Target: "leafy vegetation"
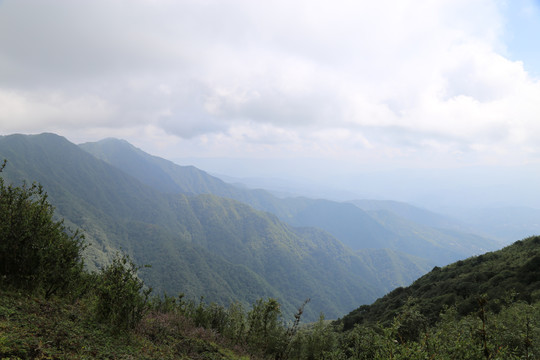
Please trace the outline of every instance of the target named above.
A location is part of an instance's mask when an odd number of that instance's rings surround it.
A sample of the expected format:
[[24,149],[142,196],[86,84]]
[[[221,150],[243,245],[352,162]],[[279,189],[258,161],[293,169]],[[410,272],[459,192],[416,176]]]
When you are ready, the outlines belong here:
[[[59,292],[70,291],[74,284],[80,281],[83,263],[81,253],[83,246],[83,238],[77,231],[69,236],[62,222],[53,220],[53,207],[48,203],[46,194],[41,186],[35,183],[30,186],[24,184],[20,187],[6,186],[2,177],[0,179],[0,286],[21,288],[31,292],[43,293],[47,297]],[[0,167],[0,174],[6,165],[5,161]]]
[[438,323],[430,326],[413,306],[403,310],[389,325],[358,325],[344,333],[322,317],[316,323],[303,326],[296,332],[290,332],[292,325],[282,321],[278,303],[273,299],[259,300],[247,314],[239,304],[233,304],[227,308],[214,304],[197,303],[179,298],[154,298],[148,310],[135,328],[112,332],[107,324],[96,321],[90,309],[83,301],[74,303],[55,297],[47,300],[37,297],[30,297],[2,290],[0,294],[0,354],[3,358],[22,359],[45,358],[72,359],[104,358],[165,359],[367,359],[537,359],[540,355],[540,304],[532,305],[519,301],[503,306],[500,312],[495,314],[479,303],[476,313],[461,317],[454,306],[442,312]]
[[[479,302],[475,313],[464,317],[459,315],[455,307],[449,307],[442,312],[439,321],[434,325],[429,325],[415,307],[404,308],[387,326],[376,324],[368,326],[358,324],[346,332],[336,332],[330,324],[318,324],[316,328],[304,335],[305,339],[297,343],[295,359],[419,359],[472,359],[476,360],[487,359],[537,359],[540,355],[540,304],[531,305],[521,302],[517,302],[507,305],[497,314],[487,310],[484,303]],[[317,348],[312,344],[325,345]]]
[[128,256],[122,256],[118,255],[111,264],[102,269],[100,276],[96,278],[94,291],[96,295],[95,308],[96,317],[100,320],[109,323],[115,330],[123,330],[133,328],[140,322],[148,307],[148,297],[151,292],[150,288],[144,290],[144,284],[137,276],[138,267],[130,260]]

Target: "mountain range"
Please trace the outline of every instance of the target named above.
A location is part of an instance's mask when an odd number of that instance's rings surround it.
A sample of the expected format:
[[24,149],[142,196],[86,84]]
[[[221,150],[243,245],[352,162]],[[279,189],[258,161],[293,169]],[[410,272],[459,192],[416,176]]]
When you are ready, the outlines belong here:
[[294,226],[305,227],[316,227],[324,230],[354,250],[365,249],[389,249],[424,258],[432,265],[443,265],[471,255],[498,248],[501,244],[484,237],[473,234],[473,230],[458,221],[439,214],[403,203],[384,201],[355,200],[349,203],[302,197],[279,198],[264,190],[258,189],[254,190],[232,185],[191,166],[179,166],[171,162],[148,154],[124,141],[116,139],[106,139],[98,142],[81,144],[81,148],[158,190],[196,194],[208,193],[237,200],[250,205],[254,208],[274,214],[281,220]]
[[286,312],[291,313],[308,297],[312,303],[306,310],[306,319],[315,319],[321,310],[329,318],[337,318],[361,304],[370,303],[393,288],[407,285],[435,265],[441,265],[495,248],[499,243],[470,233],[458,222],[432,213],[432,222],[424,223],[394,209],[368,208],[360,203],[345,203],[296,197],[279,198],[264,190],[253,190],[229,184],[192,166],[182,166],[148,154],[124,141],[115,139],[77,145],[56,134],[12,135],[0,137],[0,159],[8,159],[8,164],[2,175],[13,184],[36,181],[43,185],[57,213],[71,227],[80,228],[87,237],[86,263],[89,269],[96,269],[107,263],[117,250],[127,252],[138,264],[151,264],[150,268],[141,270],[141,276],[157,293],[184,294],[193,299],[205,295],[205,300],[226,304],[234,301],[249,304],[262,297],[276,297]]

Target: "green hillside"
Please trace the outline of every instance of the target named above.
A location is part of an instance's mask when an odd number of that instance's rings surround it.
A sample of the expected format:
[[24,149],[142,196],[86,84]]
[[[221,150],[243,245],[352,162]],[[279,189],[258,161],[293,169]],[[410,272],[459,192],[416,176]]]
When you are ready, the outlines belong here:
[[[56,216],[65,219],[67,224],[83,231],[90,245],[86,253],[88,267],[94,270],[107,263],[118,249],[130,253],[138,263],[153,265],[142,276],[159,292],[166,291],[174,294],[182,292],[193,298],[209,292],[209,300],[222,302],[237,298],[239,293],[244,301],[252,301],[261,296],[279,296],[279,292],[271,288],[256,274],[240,264],[233,264],[225,259],[195,245],[190,241],[194,236],[187,231],[191,221],[196,223],[197,219],[188,209],[183,214],[175,209],[185,210],[182,206],[188,199],[180,195],[174,199],[157,192],[121,171],[91,156],[63,138],[50,134],[35,136],[7,136],[0,139],[0,156],[9,160],[3,176],[14,183],[37,181],[47,189],[51,201],[56,208]],[[252,291],[247,291],[245,283],[250,283]],[[229,278],[227,274],[236,275]]]
[[39,181],[47,190],[57,216],[66,220],[66,224],[83,230],[90,245],[86,252],[88,268],[95,269],[109,262],[113,254],[119,249],[130,254],[137,263],[153,266],[141,273],[142,278],[159,293],[177,294],[181,292],[194,299],[204,295],[206,300],[226,304],[237,299],[247,305],[262,297],[273,297],[279,299],[285,311],[291,313],[307,298],[313,299],[306,311],[306,318],[315,319],[321,310],[329,317],[338,317],[361,303],[368,303],[391,289],[397,282],[405,285],[427,269],[424,262],[404,257],[407,270],[406,274],[391,263],[391,257],[373,266],[367,266],[366,254],[353,252],[325,232],[311,228],[296,229],[280,221],[276,216],[256,210],[234,200],[211,195],[187,195],[161,192],[119,169],[93,156],[61,137],[51,134],[31,136],[15,135],[0,137],[0,157],[9,160],[3,175],[7,180],[16,183],[23,181]]
[[463,316],[476,312],[478,308],[478,300],[485,295],[487,299],[487,309],[497,313],[507,302],[522,301],[529,303],[537,303],[540,299],[540,236],[535,236],[517,242],[501,250],[487,253],[460,261],[441,268],[437,267],[427,274],[418,279],[411,285],[407,287],[398,287],[372,304],[362,306],[350,313],[341,320],[345,329],[351,329],[355,324],[378,323],[384,323],[388,324],[407,307],[413,306],[432,324],[439,320],[439,315],[444,308],[450,306],[455,306],[459,315]]
[[470,233],[460,224],[442,216],[403,204],[391,202],[385,203],[387,212],[374,211],[365,211],[360,207],[365,206],[372,210],[375,205],[366,201],[359,201],[352,204],[319,199],[297,198],[278,198],[263,190],[253,190],[234,186],[193,167],[177,165],[171,162],[148,154],[124,141],[115,139],[107,139],[98,142],[82,144],[81,148],[121,169],[157,190],[164,192],[172,191],[197,194],[208,193],[241,201],[259,210],[271,212],[284,221],[294,226],[307,227],[316,227],[326,231],[353,250],[366,249],[390,249],[415,256],[432,265],[444,265],[456,260],[497,248],[499,244],[493,241]]

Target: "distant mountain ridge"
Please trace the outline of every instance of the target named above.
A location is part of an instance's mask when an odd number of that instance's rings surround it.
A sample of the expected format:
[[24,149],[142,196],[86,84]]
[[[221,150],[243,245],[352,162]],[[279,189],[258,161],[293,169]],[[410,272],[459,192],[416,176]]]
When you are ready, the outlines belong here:
[[366,211],[380,211],[382,210],[391,212],[403,218],[414,222],[418,224],[435,228],[442,229],[463,230],[467,226],[455,219],[451,219],[446,216],[402,202],[386,200],[378,200],[362,199],[350,201],[353,204]]
[[205,193],[218,195],[226,197],[234,190],[228,184],[217,178],[209,175],[203,171],[191,166],[179,166],[169,161],[146,153],[130,144],[126,141],[113,138],[108,138],[97,142],[80,144],[79,147],[98,158],[108,163],[133,176],[142,182],[158,189],[162,192],[168,193],[201,194]]
[[173,183],[176,190],[184,193],[199,194],[208,193],[237,200],[250,205],[259,210],[271,212],[284,221],[294,226],[312,226],[325,230],[352,249],[389,249],[422,258],[434,265],[444,265],[456,260],[497,248],[500,244],[489,239],[470,233],[468,228],[458,222],[438,214],[402,203],[378,201],[360,200],[349,203],[299,197],[279,198],[266,191],[249,189],[232,185],[193,167],[177,165],[169,161],[150,155],[122,140],[114,139],[106,139],[99,142],[80,144],[83,149],[136,177],[141,181],[160,191],[169,191],[172,187],[162,185]]
[[[428,269],[429,265],[423,260],[393,251],[353,251],[324,231],[309,227],[295,228],[281,221],[274,215],[257,210],[236,200],[211,194],[186,195],[206,189],[219,188],[225,183],[212,179],[196,180],[203,172],[190,167],[191,177],[178,174],[181,169],[169,162],[134,152],[139,162],[141,157],[147,161],[138,173],[139,177],[147,176],[146,181],[155,184],[159,181],[160,191],[121,169],[92,155],[78,146],[55,134],[13,135],[0,137],[0,159],[8,159],[8,165],[2,174],[9,182],[38,181],[43,185],[59,215],[70,226],[83,229],[90,244],[87,254],[89,267],[103,266],[118,249],[130,254],[137,263],[152,265],[140,275],[158,294],[164,291],[172,295],[182,292],[192,299],[204,295],[206,300],[226,304],[232,301],[251,303],[260,297],[276,297],[290,314],[309,296],[312,300],[306,311],[306,319],[315,320],[321,310],[330,318],[339,316],[361,303],[368,303],[397,285],[408,283]],[[178,181],[185,178],[192,186],[178,185]],[[136,173],[139,163],[135,161],[129,171]],[[240,191],[226,186],[221,191]],[[182,193],[175,192],[177,186],[183,186]],[[271,205],[275,198],[270,196],[266,199]],[[168,179],[159,169],[167,169]]]

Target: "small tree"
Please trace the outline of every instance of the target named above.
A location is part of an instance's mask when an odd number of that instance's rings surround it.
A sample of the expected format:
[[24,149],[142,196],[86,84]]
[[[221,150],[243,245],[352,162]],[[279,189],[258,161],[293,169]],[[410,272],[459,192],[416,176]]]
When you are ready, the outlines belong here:
[[96,288],[96,315],[100,321],[106,322],[113,326],[114,330],[126,330],[134,327],[139,323],[149,306],[148,299],[151,289],[144,289],[144,282],[138,278],[137,273],[140,268],[135,265],[127,255],[121,256],[117,254],[111,264],[102,269],[98,276]]
[[[48,201],[48,197],[42,186],[36,183],[29,186],[25,183],[21,186],[5,185],[4,179],[0,176],[0,283],[4,285],[33,292],[40,291],[47,297],[61,291],[69,291],[78,281],[83,272],[83,265],[82,252],[84,245],[83,236],[77,232],[69,234],[62,221],[53,220],[54,208]],[[5,159],[0,168],[0,174],[6,166]]]
[[248,323],[247,342],[252,349],[268,354],[278,354],[282,353],[286,345],[286,332],[281,319],[281,311],[279,302],[276,299],[270,298],[266,301],[260,299],[256,301],[248,315]]

